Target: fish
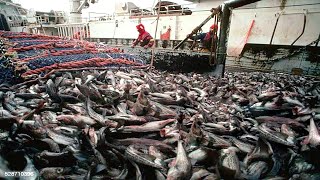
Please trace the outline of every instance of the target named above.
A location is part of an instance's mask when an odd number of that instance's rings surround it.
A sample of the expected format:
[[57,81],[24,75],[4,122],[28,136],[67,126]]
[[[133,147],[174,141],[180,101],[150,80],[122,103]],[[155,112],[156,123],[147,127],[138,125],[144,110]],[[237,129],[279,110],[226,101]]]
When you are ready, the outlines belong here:
[[71,125],[75,125],[81,128],[83,128],[87,125],[89,125],[91,126],[97,123],[94,119],[90,118],[91,117],[83,116],[78,114],[76,115],[60,115],[56,117],[56,120],[59,121],[63,122],[64,124]]
[[226,140],[219,136],[209,132],[205,132],[207,133],[204,133],[204,137],[205,136],[203,140],[203,144],[204,144],[209,147],[228,147],[232,146],[232,144]]
[[305,161],[305,160],[302,156],[298,155],[292,155],[294,156],[290,158],[294,159],[290,161],[289,166],[290,164],[289,170],[289,174],[291,175],[304,173],[313,171],[317,168],[315,166]]
[[264,104],[261,102],[257,102],[259,103],[256,103],[251,106],[250,107],[250,112],[254,117],[263,116],[268,116],[272,115],[281,116],[292,116],[293,112],[292,111],[292,107],[287,104],[278,105],[274,102],[268,102]]
[[191,178],[189,179],[192,180],[196,180],[204,178],[214,173],[211,173],[205,169],[201,169],[193,173]]
[[140,125],[136,125],[126,126],[123,127],[123,132],[150,132],[159,131],[165,126],[171,123],[176,121],[176,119],[169,119],[165,120],[152,122],[148,122],[144,124]]
[[106,79],[110,81],[111,81],[111,84],[114,88],[116,86],[116,82],[114,73],[112,71],[108,70],[106,75]]
[[258,100],[263,101],[269,101],[278,96],[279,94],[280,96],[280,92],[278,91],[275,91],[271,92],[267,92],[260,94],[257,98]]
[[16,92],[15,97],[19,97],[23,99],[42,99],[42,96],[40,94],[28,93],[17,93]]
[[39,153],[37,154],[35,158],[35,162],[38,167],[69,167],[75,165],[76,162],[74,157],[73,156],[70,152],[60,152],[58,153],[54,152],[50,152],[46,150]]
[[250,179],[254,180],[263,178],[266,173],[267,173],[268,169],[268,164],[266,162],[262,161],[257,161],[252,163],[251,163],[249,167],[248,168],[248,174],[246,175],[247,179],[252,180]]
[[151,106],[149,102],[147,97],[146,97],[148,93],[149,92],[145,89],[141,89],[141,90],[138,95],[137,99],[133,106],[131,111],[134,112],[132,113],[138,116],[141,116],[146,115],[149,110],[150,110],[150,106]]
[[78,98],[71,95],[59,94],[58,95],[60,98],[62,102],[66,102],[75,104],[80,102],[82,101]]
[[46,84],[46,91],[51,99],[55,102],[61,102],[61,99],[57,93],[57,88],[53,81],[50,79],[49,79]]
[[295,143],[291,141],[287,141],[287,139],[283,134],[279,132],[273,131],[270,129],[264,124],[263,124],[258,127],[259,136],[265,138],[269,140],[283,145],[290,146],[295,146]]
[[240,162],[236,154],[237,149],[233,147],[229,147],[229,148],[221,150],[218,164],[219,172],[222,178],[226,178],[227,179],[231,178],[234,179],[240,177],[241,173],[240,170]]
[[320,178],[320,173],[316,173],[312,174],[308,173],[300,173],[302,174],[297,174],[293,175],[291,179],[294,180],[305,179],[312,180],[316,180]]
[[47,132],[48,137],[49,137],[54,141],[59,144],[66,145],[66,146],[70,145],[77,144],[77,139],[75,139],[59,134],[58,134],[51,130],[47,128],[46,130]]
[[192,167],[190,159],[188,157],[182,142],[181,140],[178,141],[177,154],[176,159],[175,159],[173,164],[169,170],[168,172],[167,179],[167,180],[184,179],[189,179],[191,176]]
[[284,96],[284,100],[288,103],[296,106],[305,107],[302,103],[297,100],[291,98],[286,96],[285,98]]
[[287,124],[291,126],[299,128],[299,127],[304,128],[305,126],[301,123],[296,121],[296,120],[288,118],[275,116],[258,116],[260,117],[256,117],[255,120],[256,120],[260,123],[270,123],[268,122],[272,123],[275,122],[273,123],[283,124]]
[[256,144],[255,149],[251,152],[247,154],[243,161],[246,166],[250,165],[252,162],[257,161],[266,161],[270,160],[270,158],[273,154],[274,153],[272,148],[269,142],[264,139],[260,138],[259,138]]
[[137,162],[138,163],[143,164],[147,166],[149,166],[160,169],[163,169],[164,167],[152,161],[152,159],[147,157],[147,156],[140,152],[134,148],[134,145],[129,145],[131,146],[128,146],[125,152],[125,156],[133,161]]
[[90,73],[87,77],[86,82],[85,80],[84,85],[86,85],[90,82],[97,78],[99,76],[97,74],[91,75]]
[[103,116],[95,112],[91,107],[91,102],[90,98],[87,98],[85,107],[88,113],[89,117],[95,120],[100,124],[103,126],[117,127],[119,126],[117,122],[115,122],[103,117]]
[[28,156],[25,156],[26,161],[26,165],[27,164],[23,170],[23,172],[27,172],[29,175],[29,177],[25,177],[23,176],[18,179],[25,180],[35,180],[39,178],[39,172],[34,165],[31,160]]
[[168,152],[172,152],[173,148],[170,146],[160,141],[152,139],[142,138],[127,138],[125,139],[121,139],[117,140],[120,144],[128,146],[133,144],[137,146],[141,145],[144,146],[151,146],[151,145],[156,147],[157,148],[161,151]]
[[132,78],[130,74],[119,71],[117,71],[114,75],[120,78],[131,80]]
[[245,153],[249,153],[253,151],[254,147],[254,146],[248,143],[243,142],[232,136],[224,136],[222,137],[227,137],[239,150]]
[[307,138],[306,137],[302,143],[303,144],[309,144],[313,146],[318,146],[320,143],[320,138],[319,134],[318,129],[316,126],[314,121],[312,117],[310,120],[309,130],[309,134]]
[[189,153],[188,156],[189,157],[192,164],[193,165],[198,164],[207,163],[211,165],[215,165],[217,163],[216,159],[218,159],[219,155],[218,151],[214,150],[209,148],[201,147]]
[[143,116],[139,116],[133,115],[122,113],[117,113],[116,115],[108,116],[105,117],[109,120],[117,121],[119,124],[124,125],[137,125],[147,123],[147,121]]
[[89,88],[89,86],[78,84],[76,84],[76,86],[83,95],[83,96],[88,97],[90,97],[92,100],[100,102],[103,102],[103,98],[99,91],[94,89],[95,88]]
[[58,179],[58,177],[59,177],[66,174],[71,171],[71,168],[55,167],[47,167],[49,168],[45,168],[41,169],[39,174],[40,176],[41,177],[45,179],[51,180]]
[[134,179],[138,180],[142,180],[142,175],[141,171],[139,167],[134,161],[130,160],[129,160],[132,165],[136,168],[136,178]]

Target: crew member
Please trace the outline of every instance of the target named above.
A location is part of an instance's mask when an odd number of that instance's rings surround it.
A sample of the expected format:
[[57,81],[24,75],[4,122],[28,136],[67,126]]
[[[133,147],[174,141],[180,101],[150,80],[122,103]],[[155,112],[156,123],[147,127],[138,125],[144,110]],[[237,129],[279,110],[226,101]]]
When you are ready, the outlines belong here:
[[140,46],[145,48],[146,49],[153,46],[154,42],[154,40],[150,34],[146,31],[144,25],[142,24],[140,24],[136,26],[138,33],[139,31],[139,35],[138,37],[133,43],[131,47],[133,48],[135,46],[139,43],[140,43]]
[[217,24],[213,24],[210,28],[209,32],[205,33],[201,33],[196,36],[191,36],[189,33],[188,37],[193,40],[200,40],[200,41],[203,45],[203,51],[207,52],[210,51],[212,43],[212,37],[213,39],[213,44],[214,42],[213,46],[217,40],[218,39],[216,35],[214,35],[214,32],[218,30],[218,26]]

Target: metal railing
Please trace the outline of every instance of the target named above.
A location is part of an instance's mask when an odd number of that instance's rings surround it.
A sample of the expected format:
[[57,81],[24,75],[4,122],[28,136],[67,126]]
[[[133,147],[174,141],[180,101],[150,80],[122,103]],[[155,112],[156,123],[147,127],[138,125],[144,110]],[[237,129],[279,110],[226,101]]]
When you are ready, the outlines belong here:
[[28,24],[27,20],[23,19],[20,17],[20,18],[17,16],[10,16],[10,19],[8,16],[7,21],[9,25],[9,27],[19,27],[28,25]]
[[90,38],[89,24],[87,23],[75,23],[73,24],[66,24],[56,25],[55,27],[57,28],[58,32],[58,36],[61,37],[66,37],[72,39],[77,39],[81,40]]
[[[160,15],[170,15],[174,14],[185,15],[190,15],[192,14],[192,10],[187,7],[187,6],[191,4],[181,5],[176,4],[174,5],[161,5],[160,8],[160,12],[159,10]],[[141,9],[139,8],[131,9],[129,13],[130,16],[148,16],[157,15],[158,6],[157,6],[153,8]]]
[[93,12],[89,12],[88,22],[89,20],[89,22],[98,21],[102,21],[111,20],[115,19],[115,15],[114,14],[100,13]]
[[[188,8],[183,5],[168,5],[166,6],[160,6],[160,10],[159,13],[162,14],[178,14],[187,15],[192,14],[192,11]],[[155,6],[154,11],[157,12],[158,7],[156,7]]]
[[129,13],[129,16],[146,16],[155,15],[153,12],[147,9],[134,8],[136,9],[131,9]]
[[36,16],[36,23],[39,24],[49,24],[49,17],[43,16]]

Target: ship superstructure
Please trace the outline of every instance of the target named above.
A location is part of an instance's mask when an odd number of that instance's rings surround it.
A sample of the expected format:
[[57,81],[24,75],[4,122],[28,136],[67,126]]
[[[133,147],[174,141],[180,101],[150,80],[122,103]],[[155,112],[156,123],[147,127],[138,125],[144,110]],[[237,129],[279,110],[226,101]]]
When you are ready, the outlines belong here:
[[[232,9],[230,14],[226,47],[226,64],[230,67],[251,69],[267,71],[274,70],[288,72],[301,72],[309,74],[319,74],[319,49],[318,44],[319,40],[320,8],[320,4],[318,0],[261,0],[238,8]],[[39,20],[35,25],[26,28],[29,32],[40,33],[45,33],[48,35],[56,35],[61,37],[85,39],[97,42],[103,42],[109,45],[121,47],[129,46],[138,34],[135,27],[138,23],[143,23],[148,31],[157,39],[156,44],[157,49],[167,49],[169,51],[185,38],[197,25],[211,14],[210,9],[231,1],[213,0],[194,0],[187,4],[182,5],[167,1],[163,1],[150,8],[141,8],[131,2],[116,3],[114,14],[97,14],[91,13],[90,17],[81,17],[81,10],[93,3],[100,3],[97,1],[82,1],[71,1],[74,3],[71,9],[71,16],[65,20],[65,23],[60,24],[56,23],[64,21],[55,21],[55,23],[43,24],[39,24]],[[181,52],[196,53],[190,50],[192,42],[188,41],[177,51]],[[201,31],[206,32],[212,24],[214,20],[211,20],[201,28]],[[159,20],[157,26],[158,9],[160,6]],[[223,17],[219,17],[219,25],[221,21]],[[166,33],[166,37],[162,36]]]

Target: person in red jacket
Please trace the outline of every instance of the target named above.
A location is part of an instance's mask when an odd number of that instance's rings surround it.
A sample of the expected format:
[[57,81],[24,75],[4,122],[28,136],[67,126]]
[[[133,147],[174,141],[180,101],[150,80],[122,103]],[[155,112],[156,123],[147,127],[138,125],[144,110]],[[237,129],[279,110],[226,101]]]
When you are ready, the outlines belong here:
[[152,47],[154,43],[154,39],[153,38],[145,29],[145,28],[143,24],[140,24],[136,26],[137,30],[139,33],[139,34],[138,38],[134,41],[131,47],[133,48],[135,46],[139,43],[140,43],[140,46],[146,48]]
[[210,51],[212,44],[212,38],[214,43],[213,46],[218,39],[218,37],[213,33],[218,30],[218,26],[217,24],[213,24],[210,28],[209,32],[205,33],[201,33],[196,36],[194,36],[188,35],[189,38],[193,40],[200,40],[200,41],[203,45],[203,50],[208,51]]

